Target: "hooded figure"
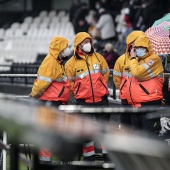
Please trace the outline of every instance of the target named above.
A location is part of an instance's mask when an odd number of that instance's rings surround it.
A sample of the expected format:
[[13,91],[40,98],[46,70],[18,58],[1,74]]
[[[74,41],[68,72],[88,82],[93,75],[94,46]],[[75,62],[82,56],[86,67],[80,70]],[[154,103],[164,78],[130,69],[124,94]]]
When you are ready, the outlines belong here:
[[131,52],[131,56],[129,68],[132,76],[128,79],[127,84],[129,90],[127,92],[127,97],[128,103],[134,107],[141,107],[143,103],[147,103],[155,101],[157,104],[156,100],[160,105],[163,98],[163,92],[162,94],[163,82],[164,78],[163,77],[163,71],[164,71],[161,59],[158,55],[154,54],[151,45],[149,38],[145,36],[140,36],[134,43],[134,48],[132,48]]
[[[76,34],[74,41],[74,55],[67,61],[66,66],[66,71],[71,84],[71,90],[76,100],[76,104],[78,105],[99,106],[108,106],[108,101],[107,97],[108,93],[108,88],[107,84],[110,72],[106,61],[103,56],[98,53],[94,51],[92,44],[92,39],[90,35],[88,33],[84,32],[79,32],[81,33]],[[95,156],[94,143],[95,142],[91,141],[85,144],[84,143],[83,151],[84,159],[88,161],[95,161]],[[103,114],[91,114],[88,116],[95,116],[97,121],[100,120],[104,121],[109,121],[110,119],[110,114],[105,113]],[[107,155],[106,152],[103,146],[102,152]]]
[[[115,66],[114,64],[113,75],[113,81],[117,89],[119,89],[119,93],[121,101],[122,106],[127,106],[129,107],[127,100],[126,92],[128,91],[127,84],[128,77],[131,76],[130,69],[129,71],[130,57],[130,51],[132,47],[134,42],[139,36],[144,35],[145,35],[143,31],[133,31],[127,36],[126,41],[127,46],[126,49],[125,53],[119,57],[116,61]],[[120,115],[121,126],[122,125],[126,125],[130,126],[131,124],[131,114],[129,113],[124,113]]]
[[52,40],[49,47],[49,53],[45,58],[38,69],[37,78],[34,83],[31,94],[29,95],[40,100],[53,102],[57,105],[66,103],[70,97],[70,84],[65,72],[63,62],[69,54],[68,41],[68,40],[64,38],[59,36],[55,36]]
[[75,99],[79,100],[80,99],[84,99],[86,103],[95,103],[100,102],[102,101],[102,97],[106,97],[108,95],[108,91],[107,84],[110,72],[106,61],[103,56],[96,52],[95,53],[92,45],[92,41],[91,37],[88,33],[84,32],[79,32],[76,36],[74,40],[74,56],[73,56],[67,61],[66,66],[67,75],[68,75],[71,85],[71,89],[74,95]]
[[[154,54],[151,45],[149,38],[145,36],[140,36],[134,43],[134,47],[132,48],[130,53],[131,57],[129,65],[129,70],[132,76],[128,78],[127,83],[127,100],[129,104],[133,107],[137,108],[142,107],[142,108],[146,107],[146,111],[148,107],[161,107],[163,96],[163,82],[164,78],[163,75],[163,71],[164,71],[161,59],[158,55]],[[132,114],[131,117],[131,126],[136,129],[155,134],[155,132],[158,133],[160,129],[160,118],[154,119],[147,119],[146,114],[148,113],[141,113],[137,114]]]
[[127,45],[126,50],[124,54],[118,58],[114,66],[113,75],[113,80],[116,87],[116,88],[120,90],[120,99],[122,100],[122,104],[127,104],[126,96],[126,92],[128,89],[126,87],[126,83],[128,76],[129,72],[130,54],[130,49],[131,49],[134,42],[139,36],[144,35],[145,35],[143,31],[134,31],[128,35],[126,39],[126,43]]

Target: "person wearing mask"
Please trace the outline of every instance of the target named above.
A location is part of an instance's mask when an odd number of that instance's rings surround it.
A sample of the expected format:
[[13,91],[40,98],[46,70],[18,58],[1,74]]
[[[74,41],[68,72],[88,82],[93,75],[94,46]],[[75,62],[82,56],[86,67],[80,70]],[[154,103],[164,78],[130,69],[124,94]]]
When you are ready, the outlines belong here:
[[[110,72],[106,61],[103,56],[96,52],[94,52],[94,49],[92,45],[93,43],[91,36],[87,33],[85,32],[81,32],[77,34],[76,35],[74,41],[74,55],[67,61],[66,66],[66,70],[71,86],[71,91],[76,101],[76,105],[82,105],[98,107],[101,106],[108,106],[108,88],[107,84]],[[88,141],[90,142],[85,143],[83,147],[83,152],[84,160],[87,161],[94,161],[95,159],[95,155],[94,142],[92,141]],[[107,123],[110,119],[110,114],[105,113],[103,114],[94,114],[95,117],[97,121],[107,121]],[[102,151],[104,155],[105,159],[107,159],[107,152],[103,149]],[[88,115],[92,117],[92,114]]]
[[[31,97],[38,99],[41,103],[45,105],[48,101],[48,106],[49,104],[52,106],[58,107],[60,105],[65,105],[70,97],[70,84],[65,71],[63,63],[69,54],[68,40],[63,37],[57,36],[55,36],[52,40],[49,46],[49,53],[42,62],[38,70],[37,77],[37,78],[34,82],[30,96]],[[41,161],[50,162],[52,158],[52,153],[45,149],[41,149],[39,155],[39,160]]]
[[[138,37],[135,41],[130,53],[129,69],[132,76],[128,78],[127,83],[127,97],[128,105],[129,103],[132,107],[139,108],[143,107],[142,108],[150,106],[155,107],[161,107],[163,96],[163,80],[164,82],[163,71],[164,71],[161,59],[158,55],[154,54],[149,38],[147,36],[143,35],[143,36]],[[147,119],[145,113],[141,113],[137,114],[132,114],[131,117],[131,124],[133,128],[143,130],[146,132],[154,134],[156,129],[160,127],[160,118],[156,119]]]
[[116,61],[118,58],[118,54],[114,49],[113,45],[110,43],[106,43],[103,51],[102,54],[106,60],[108,64],[109,68],[109,69],[113,69],[114,66]]
[[[129,105],[127,101],[126,91],[128,91],[127,84],[127,80],[130,75],[129,65],[130,63],[130,51],[132,47],[134,42],[139,36],[144,35],[145,35],[143,31],[133,31],[127,36],[126,41],[127,46],[126,49],[125,53],[118,58],[114,66],[113,73],[113,81],[117,89],[119,89],[119,98],[120,96],[122,106],[127,107],[129,107]],[[129,113],[122,113],[120,116],[121,125],[123,126],[126,125],[130,126],[131,124],[131,114]]]

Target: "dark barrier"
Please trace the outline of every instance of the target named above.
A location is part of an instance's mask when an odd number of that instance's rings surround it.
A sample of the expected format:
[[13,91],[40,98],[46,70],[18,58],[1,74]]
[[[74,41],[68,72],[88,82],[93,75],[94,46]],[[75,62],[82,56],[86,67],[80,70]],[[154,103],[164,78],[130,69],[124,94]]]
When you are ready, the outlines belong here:
[[[30,161],[30,165],[33,170],[46,169],[96,169],[101,168],[121,170],[137,170],[135,169],[144,170],[142,169],[148,170],[152,169],[157,170],[169,170],[170,154],[169,147],[162,142],[158,141],[153,138],[148,138],[144,133],[135,133],[129,129],[125,131],[119,130],[117,124],[110,124],[103,122],[94,123],[94,121],[83,116],[82,114],[99,113],[123,113],[127,111],[135,114],[149,112],[152,114],[170,110],[169,108],[151,108],[151,107],[143,109],[127,109],[119,107],[103,107],[97,108],[93,107],[73,106],[60,106],[59,109],[51,107],[50,105],[46,106],[42,106],[37,100],[25,98],[9,98],[4,96],[0,98],[0,129],[7,132],[10,136],[11,144],[10,153],[11,151],[11,170],[18,170],[18,160],[20,156],[19,153],[18,144],[25,143],[34,144],[34,156],[33,165]],[[93,164],[71,160],[79,152],[79,148],[85,140],[93,140],[101,142],[104,144],[111,158],[111,163],[107,164],[103,163],[93,163]],[[55,162],[50,165],[39,163],[38,158],[38,149],[43,147],[47,148],[55,153],[65,153],[69,161],[64,163],[61,162],[57,164]]]

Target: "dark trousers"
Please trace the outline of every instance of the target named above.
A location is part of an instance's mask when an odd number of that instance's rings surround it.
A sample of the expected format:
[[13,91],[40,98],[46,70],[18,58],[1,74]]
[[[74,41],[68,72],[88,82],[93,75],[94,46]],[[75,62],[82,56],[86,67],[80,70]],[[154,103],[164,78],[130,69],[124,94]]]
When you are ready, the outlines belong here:
[[60,101],[49,101],[43,100],[39,100],[39,103],[43,105],[50,106],[58,107],[58,106],[62,105],[62,102]]
[[[86,104],[85,99],[80,99],[76,100],[76,105],[79,105],[93,107],[97,107],[104,106],[109,107],[109,103],[107,97],[108,96],[104,96],[103,98],[102,96],[102,101],[94,103],[87,103]],[[110,120],[110,114],[108,113],[91,113],[87,114],[82,116],[84,116],[92,118],[94,117],[95,118],[97,122],[104,121],[108,123]],[[95,161],[95,155],[90,156],[84,157],[84,160],[87,161]],[[107,157],[106,155],[108,154],[104,154],[104,161]],[[91,142],[92,141],[88,140],[86,141],[84,142],[87,143]],[[98,152],[96,148],[96,141],[95,143],[95,153],[96,151]]]
[[[126,126],[131,127],[131,113],[125,112],[123,114],[122,112],[120,116],[121,126]],[[121,103],[122,107],[128,108],[132,108],[131,105],[128,104],[127,100],[121,100]]]
[[142,105],[142,108],[146,108],[146,113],[135,113],[131,114],[131,124],[132,128],[138,130],[142,130],[147,133],[154,134],[152,135],[158,134],[159,130],[161,130],[160,121],[160,117],[152,119],[149,119],[146,117],[148,113],[147,112],[147,108],[154,107],[159,107],[157,108],[161,107],[161,100],[156,100],[158,101],[153,101],[140,104]]
[[[104,96],[103,98],[102,96],[102,101],[94,103],[87,103],[86,104],[85,99],[80,99],[76,100],[76,105],[80,105],[92,107],[97,107],[104,106],[108,107],[107,106],[109,107],[109,103],[107,97],[108,96]],[[94,117],[95,117],[97,121],[110,121],[110,114],[108,113],[90,113],[83,116]]]

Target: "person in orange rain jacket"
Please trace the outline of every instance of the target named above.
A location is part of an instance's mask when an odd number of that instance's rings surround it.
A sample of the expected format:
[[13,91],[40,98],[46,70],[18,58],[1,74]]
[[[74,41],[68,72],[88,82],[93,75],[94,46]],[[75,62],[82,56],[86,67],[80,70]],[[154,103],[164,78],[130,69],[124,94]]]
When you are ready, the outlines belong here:
[[[52,40],[49,46],[49,53],[45,58],[38,69],[37,78],[35,81],[31,91],[30,96],[31,97],[38,99],[41,103],[45,105],[47,101],[49,105],[58,107],[59,105],[66,104],[68,100],[70,97],[70,84],[65,71],[63,63],[69,54],[68,40],[63,37],[57,36],[55,36]],[[45,162],[50,162],[52,158],[52,153],[46,149],[44,148],[40,150],[39,155],[39,160]]]
[[[92,43],[92,39],[90,35],[88,33],[84,32],[80,32],[75,36],[74,43],[74,55],[67,61],[66,66],[66,70],[71,86],[71,91],[76,101],[76,105],[100,106],[108,106],[108,88],[107,84],[109,76],[110,71],[107,63],[103,56],[96,52],[94,52],[94,49]],[[83,150],[84,160],[86,160],[90,161],[90,160],[94,161],[95,157],[94,142],[89,142],[85,144],[84,145]],[[98,113],[94,114],[94,115],[97,120],[108,121],[110,120],[110,114],[104,113],[106,114],[96,114]],[[106,152],[103,146],[103,154],[107,155]]]
[[49,49],[50,52],[45,58],[38,69],[37,78],[34,83],[30,96],[34,98],[36,98],[42,101],[43,102],[50,101],[53,105],[58,106],[62,104],[66,104],[66,103],[70,97],[70,84],[66,74],[63,62],[69,54],[68,40],[64,38],[59,36],[55,36],[52,40],[50,44]]
[[[149,38],[144,35],[137,38],[134,43],[134,48],[131,49],[130,55],[130,59],[129,68],[131,75],[127,80],[127,88],[126,97],[129,104],[133,107],[137,108],[150,106],[151,107],[161,107],[161,102],[163,98],[163,80],[164,82],[163,71],[164,71],[161,59],[158,55],[154,54],[153,51]],[[159,127],[160,129],[160,118],[156,119],[147,119],[146,117],[146,113],[142,113],[140,114],[132,114],[131,117],[131,123],[133,127],[134,128],[143,130],[147,132],[155,132],[155,126]]]
[[[117,89],[119,89],[119,93],[121,101],[122,106],[125,107],[130,107],[127,101],[126,92],[127,90],[128,92],[127,84],[127,80],[128,76],[131,76],[131,73],[129,72],[130,56],[130,50],[132,47],[134,42],[139,36],[144,35],[145,35],[143,31],[137,31],[138,30],[131,32],[127,37],[126,39],[126,43],[127,45],[125,53],[118,58],[114,66],[113,73],[113,81]],[[130,128],[131,124],[131,114],[129,113],[122,113],[121,115],[120,113],[120,118],[122,129],[124,125],[128,125]]]

